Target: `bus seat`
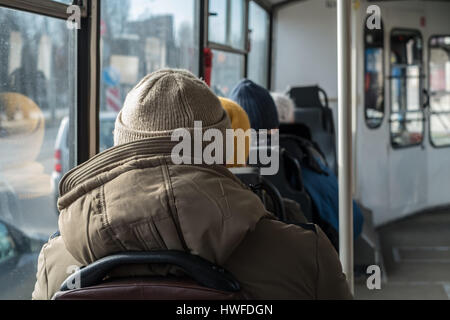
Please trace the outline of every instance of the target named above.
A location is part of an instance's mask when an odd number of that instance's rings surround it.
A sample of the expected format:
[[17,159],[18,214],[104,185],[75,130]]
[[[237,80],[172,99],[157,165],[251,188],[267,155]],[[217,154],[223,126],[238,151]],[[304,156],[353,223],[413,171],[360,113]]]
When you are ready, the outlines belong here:
[[323,110],[318,108],[304,108],[302,109],[297,109],[294,111],[295,123],[302,123],[306,125],[310,128],[312,135],[316,132],[324,131],[323,120]]
[[[384,269],[384,263],[379,236],[373,221],[373,212],[369,209],[365,207],[360,203],[358,203],[364,217],[364,224],[361,236],[356,239],[354,245],[354,254],[355,276],[365,277],[367,275],[366,271],[368,266],[375,265],[379,265],[383,271]],[[382,273],[383,281],[386,275]]]
[[[155,251],[151,252],[137,252],[121,253],[103,258],[77,271],[67,278],[53,298],[55,300],[236,300],[245,298],[241,291],[238,281],[228,272],[222,268],[200,257],[179,251]],[[183,271],[187,278],[175,277],[156,277],[113,279],[104,280],[110,272],[119,267],[129,265],[172,265]]]
[[249,187],[254,193],[258,195],[266,207],[270,211],[282,221],[287,221],[289,220],[286,213],[282,196],[276,187],[269,181],[262,176],[261,177],[260,168],[256,167],[241,167],[237,168],[230,168],[229,170],[243,183]]
[[[318,143],[312,139],[311,132],[309,128],[305,124],[301,123],[294,123],[292,124],[284,124],[280,126],[280,137],[282,137],[283,143],[290,142],[294,143],[294,145],[298,145],[293,141],[299,138],[307,141],[312,144],[317,151],[323,159],[322,159],[328,166],[328,160]],[[283,146],[289,150],[289,146]]]
[[[300,165],[304,163],[313,167],[315,167],[315,161],[310,161],[309,157],[315,158],[313,160],[317,159],[321,161],[328,166],[328,162],[325,155],[321,149],[318,144],[313,141],[307,140],[302,138],[295,135],[281,134],[280,137],[280,147],[286,149],[289,153],[292,156],[299,161]],[[321,171],[317,164],[317,170]]]
[[[274,185],[281,195],[283,197],[295,201],[300,204],[303,214],[308,221],[312,221],[312,208],[311,199],[304,188],[300,164],[299,164],[297,160],[288,153],[284,148],[280,148],[280,152],[279,171],[274,175],[268,176],[264,176],[265,179]],[[260,145],[256,147],[251,147],[250,152],[250,158],[254,157],[256,159],[258,158],[251,153],[258,153],[261,147]]]
[[314,140],[320,148],[324,155],[328,166],[337,176],[338,173],[337,159],[336,148],[336,141],[335,136],[324,132],[317,132],[314,136]]
[[[311,109],[296,110],[296,124],[301,124],[305,125],[310,129],[311,133],[312,141],[316,142],[320,149],[324,154],[326,158],[328,166],[331,168],[334,173],[337,173],[336,145],[336,139],[334,134],[330,132],[323,130],[323,127],[320,125],[322,116],[322,110],[318,109]],[[282,133],[286,132],[286,127],[291,125],[283,125],[284,130],[280,132]],[[294,134],[303,137],[301,130],[299,134]]]
[[311,131],[309,127],[303,123],[283,123],[285,124],[280,124],[280,134],[294,135],[310,141],[312,141],[312,136]]
[[[329,108],[328,101],[328,97],[325,91],[317,85],[313,85],[311,86],[293,87],[289,88],[288,93],[293,100],[297,107],[298,108],[309,108],[313,107],[324,108]],[[324,99],[324,104],[322,101],[319,94],[322,94]]]
[[[327,162],[332,171],[337,174],[336,143],[335,129],[332,110],[329,107],[327,94],[323,89],[318,86],[308,86],[304,87],[293,87],[289,89],[288,94],[292,98],[296,105],[295,116],[295,122],[304,124],[310,128],[312,138],[320,147],[320,148],[325,155]],[[323,102],[320,98],[321,93],[324,97]]]

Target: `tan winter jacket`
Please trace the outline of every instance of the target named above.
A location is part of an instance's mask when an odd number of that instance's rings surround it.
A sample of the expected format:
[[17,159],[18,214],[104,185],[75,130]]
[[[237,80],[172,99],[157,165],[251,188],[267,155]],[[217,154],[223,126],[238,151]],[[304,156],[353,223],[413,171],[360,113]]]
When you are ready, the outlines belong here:
[[[51,299],[75,266],[85,266],[101,258],[118,252],[160,250],[184,250],[227,268],[241,283],[244,293],[255,299],[346,299],[351,298],[337,254],[324,234],[318,227],[300,227],[279,222],[266,211],[258,197],[243,185],[229,170],[222,166],[178,165],[171,164],[170,153],[174,145],[165,138],[152,138],[114,147],[100,154],[66,174],[60,184],[60,198],[58,202],[60,213],[59,223],[60,235],[51,238],[41,251],[38,264],[37,281],[32,299]],[[160,272],[151,269],[146,265],[116,271],[119,276],[151,275]]]

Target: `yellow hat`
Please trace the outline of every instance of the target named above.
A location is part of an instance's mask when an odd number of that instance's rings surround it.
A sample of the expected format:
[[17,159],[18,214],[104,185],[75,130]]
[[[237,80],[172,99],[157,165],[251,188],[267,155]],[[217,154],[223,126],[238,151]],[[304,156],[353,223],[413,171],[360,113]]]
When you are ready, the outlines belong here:
[[[219,97],[219,99],[223,107],[226,111],[231,121],[231,126],[233,130],[241,129],[245,132],[251,128],[250,120],[247,114],[243,108],[239,105],[233,101],[227,98]],[[235,150],[234,165],[228,165],[228,167],[241,167],[246,165],[238,164],[238,148],[236,148],[238,139],[239,138],[235,137]],[[246,135],[245,142],[245,163],[249,157],[250,143],[250,137]]]

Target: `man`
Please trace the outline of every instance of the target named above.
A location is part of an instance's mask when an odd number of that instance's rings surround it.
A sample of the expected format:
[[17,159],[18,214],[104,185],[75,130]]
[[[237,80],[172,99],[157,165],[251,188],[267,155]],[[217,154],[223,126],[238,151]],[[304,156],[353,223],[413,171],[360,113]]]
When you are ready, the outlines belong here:
[[[177,70],[162,70],[146,76],[128,95],[123,108],[117,118],[114,133],[115,146],[69,172],[61,181],[58,205],[60,212],[59,225],[60,231],[43,247],[39,260],[34,299],[51,299],[74,266],[86,266],[101,258],[118,252],[162,250],[183,250],[202,257],[227,269],[238,279],[245,294],[254,299],[340,299],[351,298],[337,255],[321,230],[315,227],[302,228],[277,221],[264,207],[259,198],[239,182],[224,165],[186,164],[173,165],[171,154],[176,143],[170,139],[175,129],[182,128],[194,131],[194,121],[201,121],[204,129],[219,129],[225,136],[225,130],[230,128],[230,121],[219,101],[206,84],[187,71]],[[124,276],[149,275],[164,273],[143,266],[119,270],[113,274]]]

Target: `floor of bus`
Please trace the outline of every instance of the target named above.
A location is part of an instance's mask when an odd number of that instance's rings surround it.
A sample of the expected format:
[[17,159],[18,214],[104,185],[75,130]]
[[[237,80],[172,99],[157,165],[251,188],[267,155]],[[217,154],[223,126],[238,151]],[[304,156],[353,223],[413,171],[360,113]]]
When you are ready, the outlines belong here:
[[381,285],[381,290],[367,290],[366,279],[358,279],[355,283],[355,299],[362,299],[450,299],[450,209],[419,214],[385,226],[377,230],[379,236],[386,273]]

